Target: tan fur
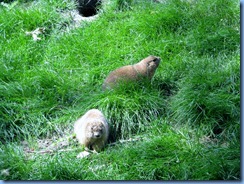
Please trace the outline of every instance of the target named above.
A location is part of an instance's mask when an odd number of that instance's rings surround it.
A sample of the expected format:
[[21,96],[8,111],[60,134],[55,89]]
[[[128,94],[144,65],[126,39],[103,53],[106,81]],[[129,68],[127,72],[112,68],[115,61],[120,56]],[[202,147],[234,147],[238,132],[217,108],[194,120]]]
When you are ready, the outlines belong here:
[[155,56],[148,56],[148,57],[133,65],[130,65],[124,66],[115,70],[111,72],[105,80],[103,84],[103,89],[107,89],[112,88],[120,81],[137,81],[146,77],[147,78],[151,80],[160,62],[160,58]]
[[102,112],[97,109],[92,109],[88,111],[85,114],[75,122],[74,127],[74,131],[76,135],[76,137],[80,143],[80,144],[84,145],[86,149],[91,149],[96,151],[97,152],[101,151],[101,150],[105,145],[107,141],[109,132],[107,121],[102,113]]

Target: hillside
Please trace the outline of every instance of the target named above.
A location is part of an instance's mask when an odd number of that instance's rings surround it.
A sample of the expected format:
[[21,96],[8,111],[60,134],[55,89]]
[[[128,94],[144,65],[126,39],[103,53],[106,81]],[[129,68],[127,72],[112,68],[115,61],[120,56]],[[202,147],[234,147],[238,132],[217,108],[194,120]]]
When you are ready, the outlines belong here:
[[[44,0],[32,1],[19,0],[11,2],[6,1],[0,5],[0,69],[0,180],[240,180],[240,29],[240,1],[218,0],[197,1],[191,0],[175,0],[159,1],[127,0],[105,1],[97,16],[88,18],[82,18],[77,22],[76,6],[73,1]],[[74,122],[88,110],[93,108],[100,109],[108,120],[110,127],[109,143],[102,152],[83,159],[76,159],[77,154],[84,149],[72,138]],[[159,56],[162,60],[152,80],[130,85],[126,85],[114,90],[102,91],[102,84],[109,72],[119,67],[136,63],[149,55]]]

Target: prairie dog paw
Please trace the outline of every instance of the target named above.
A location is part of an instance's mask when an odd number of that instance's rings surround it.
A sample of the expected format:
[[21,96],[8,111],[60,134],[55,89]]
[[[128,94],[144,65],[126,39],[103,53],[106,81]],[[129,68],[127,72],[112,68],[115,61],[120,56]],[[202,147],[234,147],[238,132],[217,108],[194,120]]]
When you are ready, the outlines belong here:
[[77,158],[82,158],[86,157],[91,153],[87,151],[82,151],[84,152],[80,152],[77,156]]

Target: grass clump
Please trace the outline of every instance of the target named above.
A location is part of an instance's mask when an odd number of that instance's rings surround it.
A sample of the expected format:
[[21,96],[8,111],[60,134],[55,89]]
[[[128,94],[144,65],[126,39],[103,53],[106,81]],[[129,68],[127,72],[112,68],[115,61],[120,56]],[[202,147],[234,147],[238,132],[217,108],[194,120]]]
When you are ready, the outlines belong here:
[[[223,0],[187,1],[108,1],[100,12],[98,18],[91,22],[83,21],[79,27],[74,26],[75,20],[65,12],[75,11],[75,4],[70,1],[55,1],[40,0],[38,1],[16,1],[17,5],[12,4],[11,8],[0,5],[0,25],[4,28],[0,30],[0,43],[1,49],[0,65],[1,69],[0,78],[0,179],[7,180],[128,180],[240,180],[240,63],[239,2]],[[59,144],[61,139],[72,134],[74,121],[91,108],[98,108],[105,114],[110,126],[110,143],[99,155],[93,154],[83,160],[76,159],[77,154],[83,149],[74,141],[60,147],[50,148],[52,144]],[[136,63],[149,55],[161,56],[161,62],[152,80],[136,84],[127,84],[110,91],[102,91],[103,81],[110,72],[119,67]],[[41,40],[36,41],[24,32],[33,30],[37,28],[45,28],[45,32],[39,35]],[[41,145],[39,141],[51,143]]]
[[112,142],[119,139],[125,139],[144,131],[150,126],[150,122],[162,116],[164,112],[166,104],[164,104],[164,97],[154,88],[148,84],[144,83],[144,85],[149,85],[145,88],[140,85],[137,86],[128,84],[122,85],[118,88],[112,91],[105,92],[101,97],[101,95],[92,103],[92,107],[95,108],[101,109],[107,118],[109,122],[111,130],[110,131],[110,138]]
[[202,122],[209,123],[212,121],[221,124],[225,122],[236,120],[240,117],[240,90],[240,68],[239,57],[234,56],[226,57],[221,55],[216,58],[203,58],[192,62],[189,67],[193,69],[190,73],[179,82],[179,86],[180,90],[173,96],[171,101],[172,105],[172,110],[174,113],[175,118],[179,121],[188,121],[192,123],[200,123]]

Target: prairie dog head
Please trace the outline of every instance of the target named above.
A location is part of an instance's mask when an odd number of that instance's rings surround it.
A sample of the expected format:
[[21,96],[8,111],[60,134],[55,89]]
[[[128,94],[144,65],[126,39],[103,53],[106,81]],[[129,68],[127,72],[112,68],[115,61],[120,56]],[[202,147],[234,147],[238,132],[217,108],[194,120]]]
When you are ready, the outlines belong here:
[[106,133],[105,131],[105,127],[102,122],[98,120],[96,121],[93,120],[93,121],[87,123],[86,130],[86,137],[92,139],[99,139]]
[[152,69],[150,70],[154,69],[155,71],[158,66],[161,60],[160,57],[153,56],[149,56],[143,60],[146,60],[143,62],[146,62],[147,66],[147,68]]
[[140,64],[144,66],[145,68],[146,66],[146,75],[150,78],[152,78],[157,68],[158,67],[161,60],[160,57],[158,57],[150,55],[150,56],[147,57],[138,63],[139,66]]

